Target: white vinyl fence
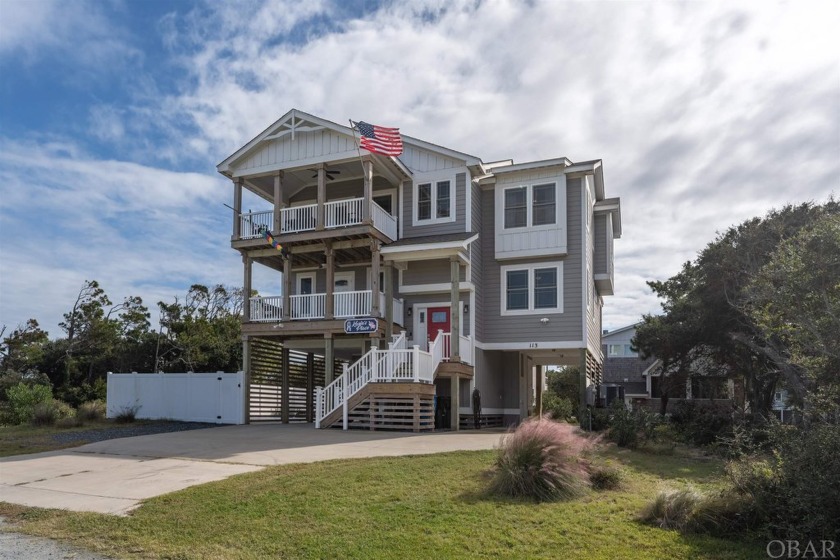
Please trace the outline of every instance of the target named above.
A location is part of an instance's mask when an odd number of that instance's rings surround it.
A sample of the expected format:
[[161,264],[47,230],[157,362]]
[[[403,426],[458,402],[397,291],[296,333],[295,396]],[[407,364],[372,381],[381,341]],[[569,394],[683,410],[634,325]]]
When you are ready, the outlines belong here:
[[136,419],[167,419],[225,424],[245,424],[244,397],[244,372],[230,373],[108,373],[107,380],[107,417],[112,418],[127,409],[136,408]]

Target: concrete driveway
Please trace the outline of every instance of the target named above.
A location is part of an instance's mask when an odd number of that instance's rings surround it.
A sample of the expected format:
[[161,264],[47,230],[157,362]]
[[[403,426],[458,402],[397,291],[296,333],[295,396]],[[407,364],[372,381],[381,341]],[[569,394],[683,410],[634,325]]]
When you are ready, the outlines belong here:
[[22,505],[124,515],[140,505],[142,500],[192,486],[262,469],[267,466],[338,459],[426,454],[450,451],[492,449],[498,444],[502,430],[490,430],[421,434],[327,430],[315,430],[311,424],[257,424],[225,427],[107,440],[65,450],[0,459],[0,500]]

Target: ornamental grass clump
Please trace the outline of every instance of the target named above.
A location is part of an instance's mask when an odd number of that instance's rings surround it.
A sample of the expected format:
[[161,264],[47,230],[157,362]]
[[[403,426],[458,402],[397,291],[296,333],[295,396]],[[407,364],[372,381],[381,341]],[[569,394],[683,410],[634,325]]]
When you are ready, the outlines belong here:
[[499,450],[488,491],[490,495],[532,499],[539,502],[569,499],[581,495],[588,487],[586,463],[581,456],[592,448],[593,442],[577,433],[573,426],[552,421],[547,418],[525,420],[516,430],[504,436]]

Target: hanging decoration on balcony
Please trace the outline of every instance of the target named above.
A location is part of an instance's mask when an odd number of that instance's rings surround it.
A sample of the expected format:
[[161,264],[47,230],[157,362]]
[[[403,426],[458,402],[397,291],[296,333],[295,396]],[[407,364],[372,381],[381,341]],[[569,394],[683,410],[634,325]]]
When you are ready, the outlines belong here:
[[275,249],[281,252],[281,256],[284,258],[288,257],[289,252],[288,248],[281,245],[273,236],[266,226],[261,226],[260,231],[262,235],[271,246]]

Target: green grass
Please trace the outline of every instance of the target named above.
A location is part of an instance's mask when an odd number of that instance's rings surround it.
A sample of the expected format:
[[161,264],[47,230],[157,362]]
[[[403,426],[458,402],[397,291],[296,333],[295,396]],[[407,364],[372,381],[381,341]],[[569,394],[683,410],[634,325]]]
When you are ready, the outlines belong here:
[[[88,420],[82,427],[60,428],[52,426],[46,427],[36,427],[28,424],[10,426],[0,425],[0,457],[41,452],[79,446],[89,442],[85,440],[66,443],[62,443],[53,439],[53,434],[72,432],[86,432],[108,428],[113,429],[130,429],[132,424],[116,424],[110,420],[102,420],[98,421]],[[154,423],[154,421],[139,421],[136,423]]]
[[220,559],[276,558],[581,558],[590,560],[623,558],[712,559],[765,558],[761,543],[734,542],[702,536],[690,536],[642,525],[635,517],[664,485],[677,488],[689,483],[700,489],[717,486],[722,471],[720,462],[678,456],[654,457],[643,453],[607,451],[605,460],[623,470],[624,482],[620,491],[593,492],[569,502],[535,504],[530,502],[485,498],[483,491],[495,452],[485,451],[410,457],[336,461],[275,467],[151,499],[129,517],[33,509],[0,504],[0,514],[19,524],[17,530],[69,541],[99,552],[125,558]]

